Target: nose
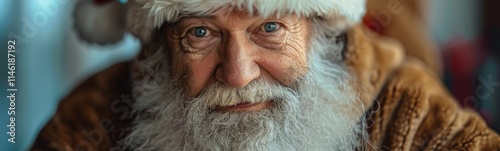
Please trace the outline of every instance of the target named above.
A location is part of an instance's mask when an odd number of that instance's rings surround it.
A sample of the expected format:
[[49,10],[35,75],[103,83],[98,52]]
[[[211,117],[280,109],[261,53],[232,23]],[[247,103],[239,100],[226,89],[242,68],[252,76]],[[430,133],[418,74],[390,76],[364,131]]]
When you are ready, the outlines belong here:
[[254,49],[252,45],[248,39],[245,33],[233,33],[228,36],[225,46],[220,55],[222,59],[220,64],[216,72],[216,78],[220,81],[224,82],[228,86],[236,88],[241,88],[245,86],[255,79],[260,76],[260,70],[258,64],[255,62]]

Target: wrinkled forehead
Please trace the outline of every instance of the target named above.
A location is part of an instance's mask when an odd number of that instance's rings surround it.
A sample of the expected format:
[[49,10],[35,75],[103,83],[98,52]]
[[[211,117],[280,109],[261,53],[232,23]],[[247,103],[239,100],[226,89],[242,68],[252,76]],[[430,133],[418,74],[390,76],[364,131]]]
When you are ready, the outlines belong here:
[[280,15],[274,14],[267,16],[262,16],[254,11],[249,11],[245,9],[235,8],[225,8],[214,11],[213,13],[201,15],[187,15],[179,19],[174,22],[166,22],[165,25],[183,25],[197,21],[206,22],[204,21],[214,23],[211,25],[217,25],[224,26],[228,25],[232,26],[237,25],[248,25],[266,20],[275,21],[279,21],[284,24],[291,26],[299,23],[303,19],[308,19],[304,17],[302,19],[296,15],[292,14],[288,14]]
[[314,17],[319,16],[325,18],[344,18],[349,24],[353,24],[359,21],[364,13],[364,8],[365,0],[131,0],[126,4],[128,5],[127,18],[127,27],[130,32],[145,42],[150,36],[153,29],[158,28],[164,23],[169,22],[174,22],[181,18],[188,16],[208,16],[229,9],[234,9],[245,10],[251,15],[257,15],[266,18],[275,15],[275,16],[294,15],[301,17]]

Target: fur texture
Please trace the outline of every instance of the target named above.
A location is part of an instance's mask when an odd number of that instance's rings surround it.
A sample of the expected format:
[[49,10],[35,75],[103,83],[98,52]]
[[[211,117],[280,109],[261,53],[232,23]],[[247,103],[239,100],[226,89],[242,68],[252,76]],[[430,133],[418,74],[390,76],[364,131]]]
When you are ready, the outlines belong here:
[[209,15],[219,10],[234,7],[251,11],[255,11],[256,14],[266,17],[271,15],[294,14],[299,16],[314,17],[319,17],[327,20],[332,23],[336,23],[345,27],[351,26],[360,21],[365,12],[365,0],[216,0],[218,1],[210,0],[131,0],[128,2],[127,23],[127,27],[130,32],[141,39],[144,42],[149,42],[151,37],[151,33],[153,29],[158,28],[165,22],[173,22],[182,17],[189,15]]

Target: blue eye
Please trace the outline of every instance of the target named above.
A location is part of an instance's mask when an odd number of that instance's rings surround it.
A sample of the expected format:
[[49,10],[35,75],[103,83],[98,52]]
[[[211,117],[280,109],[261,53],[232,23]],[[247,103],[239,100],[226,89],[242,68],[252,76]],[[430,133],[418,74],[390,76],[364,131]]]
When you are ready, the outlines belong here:
[[276,31],[278,27],[277,23],[271,22],[267,22],[269,23],[265,23],[263,28],[265,28],[263,29],[267,32],[272,32]]
[[204,37],[206,36],[208,32],[206,28],[204,27],[196,27],[193,32],[195,33],[193,34],[197,37]]

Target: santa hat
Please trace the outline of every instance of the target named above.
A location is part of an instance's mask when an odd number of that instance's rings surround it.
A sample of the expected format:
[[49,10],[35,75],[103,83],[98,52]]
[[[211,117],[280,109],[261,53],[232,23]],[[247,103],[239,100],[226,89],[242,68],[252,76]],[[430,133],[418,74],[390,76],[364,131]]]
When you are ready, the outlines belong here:
[[[328,24],[335,24],[344,27],[348,27],[359,22],[365,12],[365,0],[128,0],[126,11],[126,29],[141,40],[144,43],[149,42],[154,29],[159,28],[164,22],[174,22],[180,18],[192,15],[209,15],[223,7],[228,6],[253,11],[262,16],[293,14],[305,17],[316,17],[320,18]],[[117,16],[115,18],[121,18]]]

